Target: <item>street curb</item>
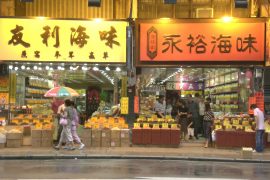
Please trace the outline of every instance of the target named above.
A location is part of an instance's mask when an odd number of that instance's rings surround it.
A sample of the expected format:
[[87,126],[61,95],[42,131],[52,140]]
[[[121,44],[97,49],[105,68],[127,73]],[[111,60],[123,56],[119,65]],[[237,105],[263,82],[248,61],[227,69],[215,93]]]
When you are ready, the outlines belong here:
[[0,156],[0,160],[53,160],[76,159],[74,160],[83,159],[115,159],[113,160],[120,159],[128,159],[133,160],[131,159],[144,160],[172,160],[193,161],[198,161],[219,162],[228,162],[247,163],[270,163],[270,160],[247,159],[222,158],[202,157],[195,157],[175,156],[141,156],[133,155],[135,156],[129,155],[56,155],[52,156],[46,155],[30,155],[22,156],[10,155],[6,155],[4,156]]

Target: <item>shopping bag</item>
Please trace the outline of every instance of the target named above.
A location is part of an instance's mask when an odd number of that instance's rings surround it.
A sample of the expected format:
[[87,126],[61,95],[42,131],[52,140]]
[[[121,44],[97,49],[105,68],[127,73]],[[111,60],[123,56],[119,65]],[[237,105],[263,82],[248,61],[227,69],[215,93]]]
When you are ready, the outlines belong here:
[[59,121],[60,125],[64,126],[68,124],[66,123],[68,123],[66,118],[61,117],[60,119],[60,123]]
[[215,140],[216,142],[216,132],[213,130],[211,134],[212,138],[213,143]]

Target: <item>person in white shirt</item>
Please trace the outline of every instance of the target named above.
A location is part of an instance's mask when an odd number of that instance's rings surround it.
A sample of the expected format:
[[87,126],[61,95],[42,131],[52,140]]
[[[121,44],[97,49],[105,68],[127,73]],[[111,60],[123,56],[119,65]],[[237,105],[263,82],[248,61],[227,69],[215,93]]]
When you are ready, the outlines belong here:
[[165,117],[166,105],[164,102],[165,101],[165,97],[162,95],[160,95],[158,99],[155,103],[154,107],[154,111],[155,111],[158,118],[163,118]]
[[263,146],[264,142],[263,141],[265,128],[264,121],[264,113],[258,108],[256,104],[252,104],[250,107],[254,112],[254,116],[256,124],[256,146],[254,152],[262,152],[264,148]]

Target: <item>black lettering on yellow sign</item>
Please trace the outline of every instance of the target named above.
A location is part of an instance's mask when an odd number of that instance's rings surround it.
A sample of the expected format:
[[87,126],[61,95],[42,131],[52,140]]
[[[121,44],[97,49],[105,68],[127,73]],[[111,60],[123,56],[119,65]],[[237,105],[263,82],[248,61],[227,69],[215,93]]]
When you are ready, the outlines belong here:
[[118,45],[116,46],[121,46],[119,45],[121,44],[113,39],[117,38],[116,32],[117,33],[116,29],[112,26],[111,27],[110,31],[99,31],[100,38],[102,41],[105,40],[106,40],[106,41],[105,45],[110,46],[108,47],[113,48],[113,44]]
[[89,59],[95,59],[94,52],[90,52]]
[[26,48],[30,47],[31,45],[28,43],[22,40],[23,34],[21,31],[24,29],[23,26],[16,25],[16,28],[11,30],[12,31],[10,31],[13,35],[11,39],[8,43],[9,45],[12,44],[15,46],[19,44],[20,44]]
[[108,52],[104,52],[103,54],[103,58],[106,60],[109,56],[108,57]]
[[24,49],[24,51],[22,51],[21,56],[21,58],[27,58],[27,53]]
[[58,59],[61,55],[59,51],[56,51],[55,53],[55,57]]
[[73,59],[71,58],[75,57],[74,54],[74,53],[75,52],[71,51],[69,53],[69,58]]
[[40,58],[40,51],[36,51],[34,52],[35,54],[35,58]]
[[81,26],[80,25],[77,29],[73,28],[71,28],[71,32],[70,41],[71,45],[73,46],[74,43],[80,47],[80,48],[84,47],[85,44],[87,44],[87,39],[89,39],[89,36],[85,33],[86,29],[85,27]]
[[43,39],[42,43],[46,45],[48,48],[48,40],[50,37],[51,36],[53,38],[55,38],[55,42],[54,47],[58,48],[60,46],[59,35],[59,31],[60,27],[59,26],[55,26],[52,33],[50,31],[51,27],[47,26],[44,26],[43,29],[45,31],[42,35],[41,33],[42,40]]
[[171,47],[171,52],[172,54],[175,48],[178,52],[182,52],[182,50],[178,47],[177,46],[178,43],[182,41],[181,40],[177,40],[177,41],[174,39],[179,38],[182,36],[174,34],[172,35],[165,35],[163,36],[165,40],[162,44],[164,47],[164,45],[168,46],[166,47],[162,50],[162,54],[163,53],[167,52]]

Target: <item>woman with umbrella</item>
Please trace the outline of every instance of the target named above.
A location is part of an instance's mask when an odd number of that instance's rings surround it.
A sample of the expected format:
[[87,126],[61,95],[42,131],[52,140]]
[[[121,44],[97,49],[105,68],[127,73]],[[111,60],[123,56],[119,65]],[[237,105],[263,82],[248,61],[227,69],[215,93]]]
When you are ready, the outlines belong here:
[[68,150],[72,150],[76,149],[74,147],[73,139],[71,131],[73,116],[74,118],[74,113],[73,109],[71,105],[72,105],[71,101],[68,99],[66,100],[65,101],[65,108],[66,109],[62,110],[61,115],[60,115],[63,120],[63,123],[61,124],[61,119],[59,123],[63,126],[63,130],[62,130],[59,142],[57,146],[55,146],[55,149],[59,150],[61,147],[63,142],[66,142],[66,146]]

